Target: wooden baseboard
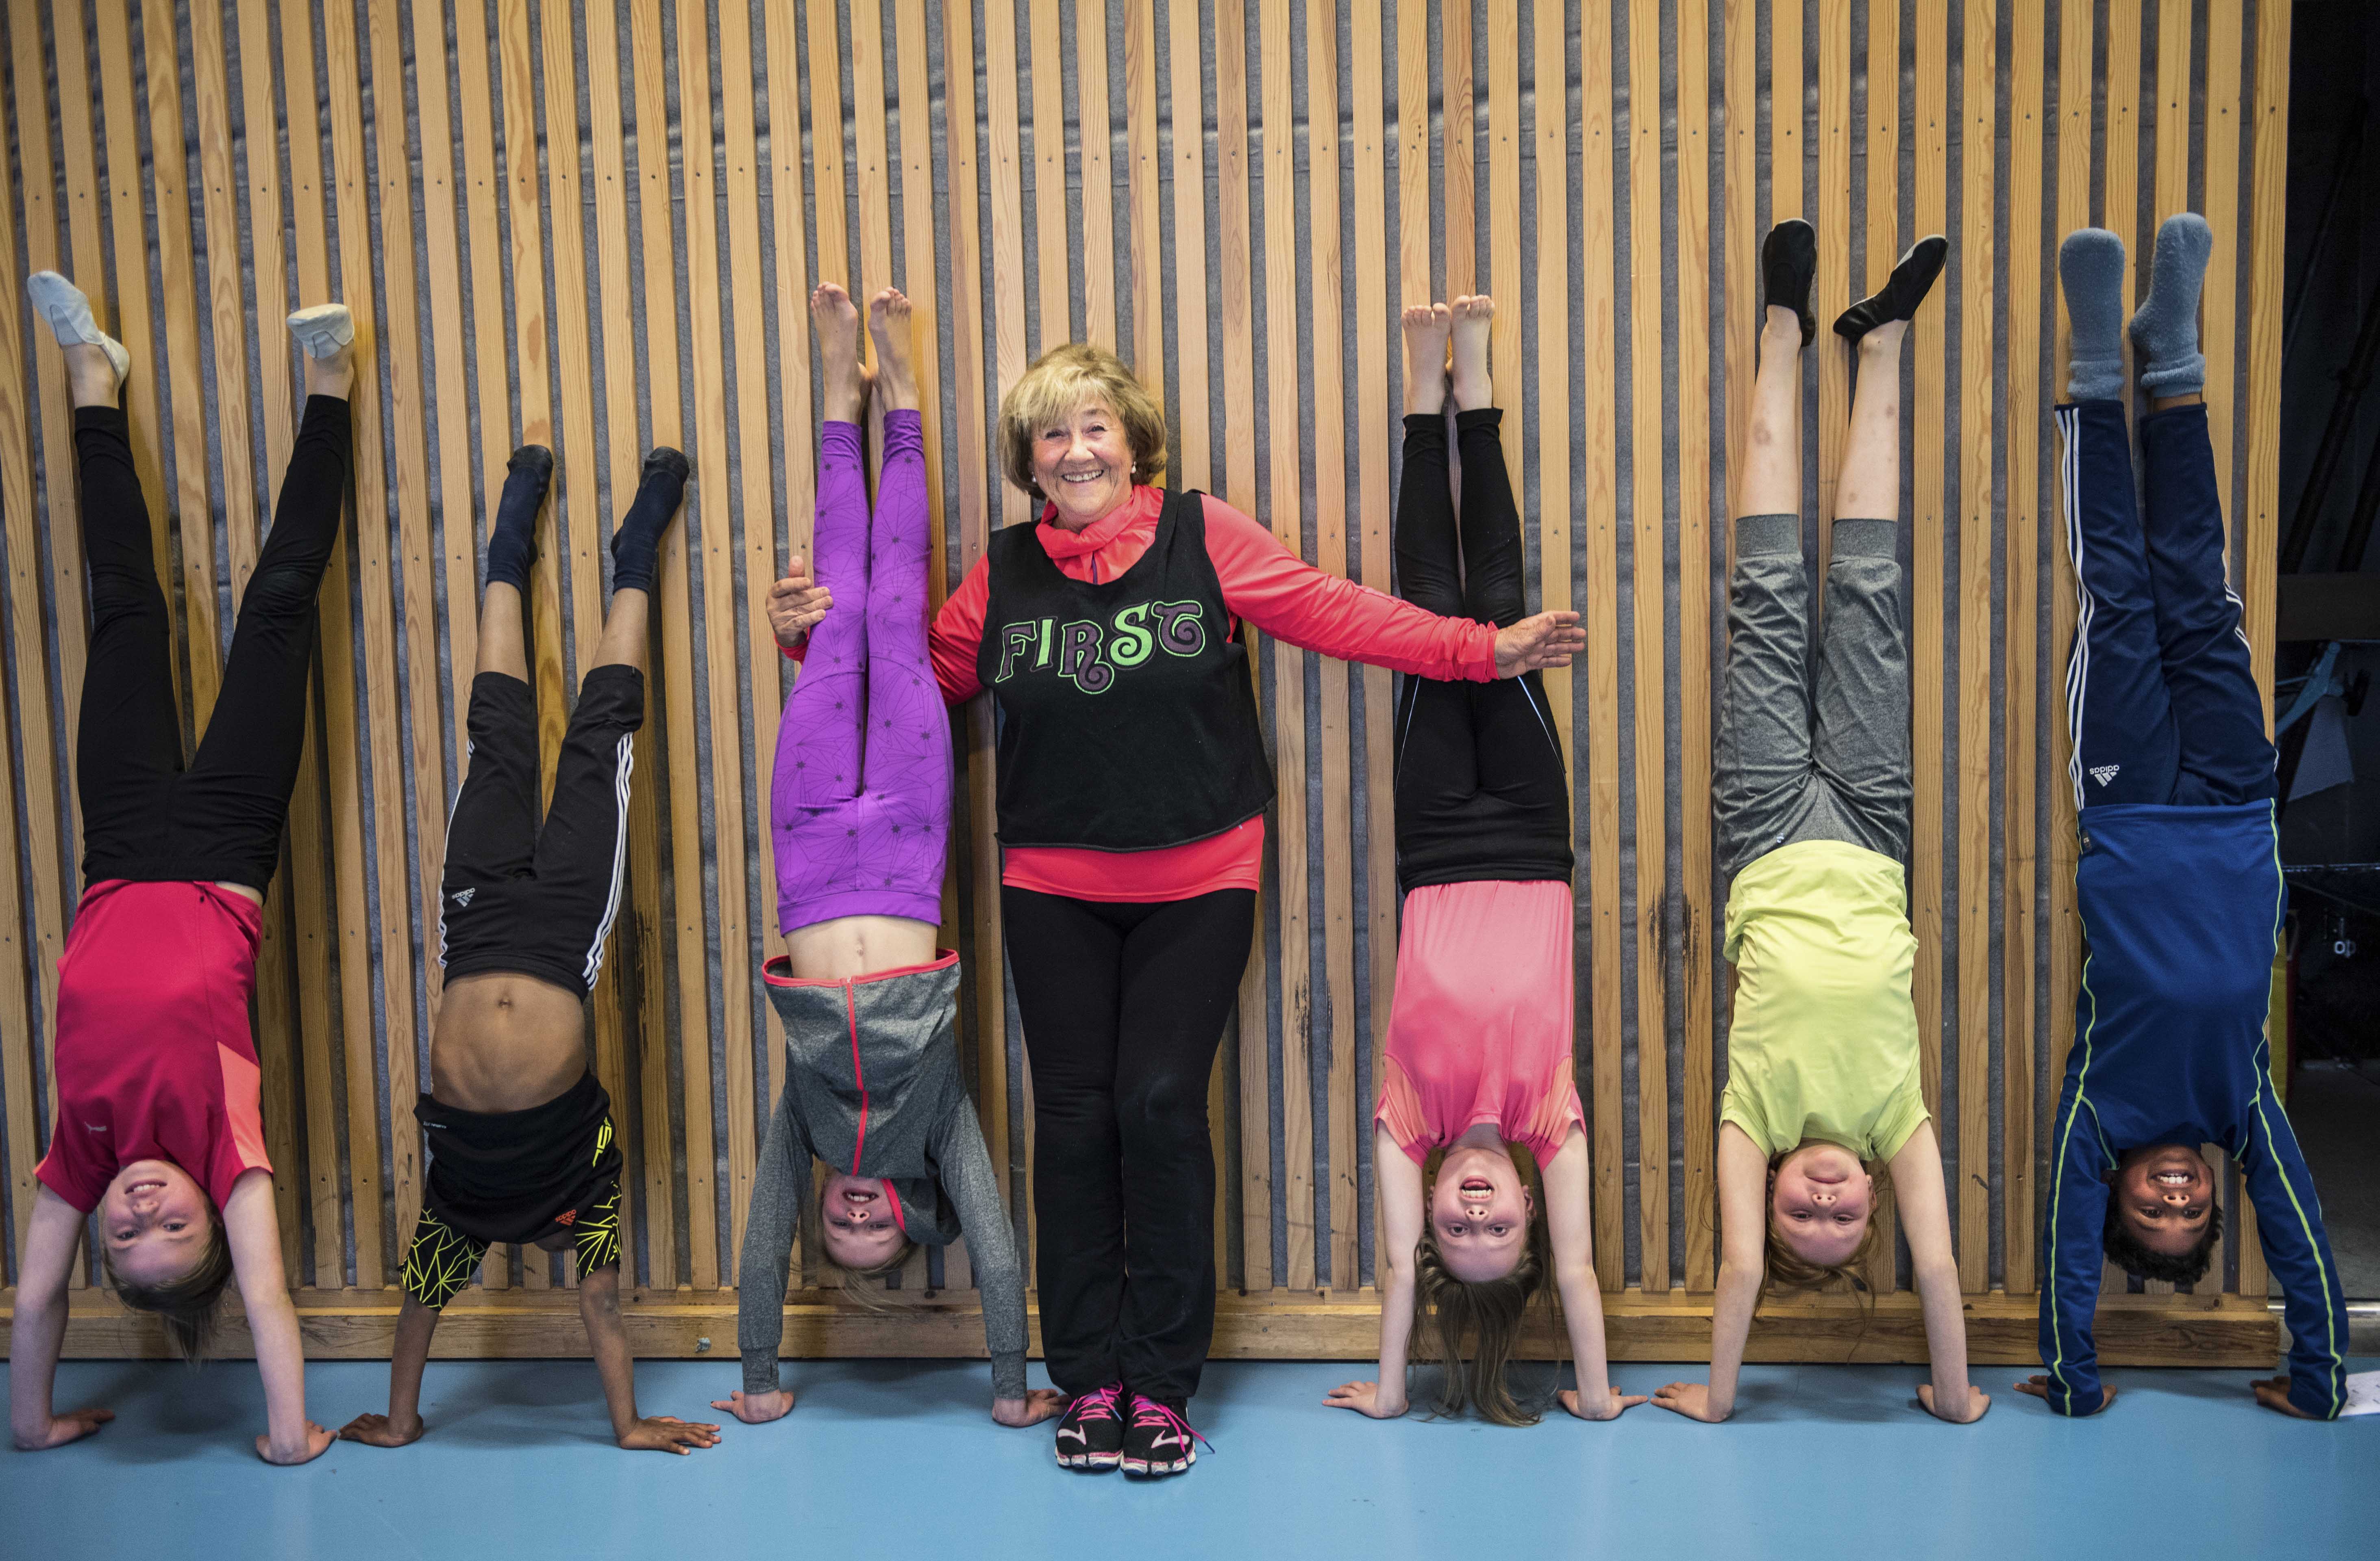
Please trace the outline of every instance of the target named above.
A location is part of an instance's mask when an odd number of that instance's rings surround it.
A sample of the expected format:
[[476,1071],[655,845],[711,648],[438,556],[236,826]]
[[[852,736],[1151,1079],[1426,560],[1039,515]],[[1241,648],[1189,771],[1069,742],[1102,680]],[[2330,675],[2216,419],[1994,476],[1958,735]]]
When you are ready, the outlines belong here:
[[[2102,1364],[2269,1369],[2278,1357],[2279,1328],[2265,1304],[2235,1296],[2103,1296],[2097,1312],[2096,1344]],[[780,1353],[788,1358],[980,1358],[986,1353],[974,1291],[941,1292],[872,1312],[832,1291],[797,1292],[787,1304]],[[1890,1294],[1865,1310],[1851,1296],[1827,1295],[1772,1300],[1761,1309],[1746,1357],[1770,1362],[1918,1362],[1926,1359],[1921,1314],[1914,1295]],[[1378,1349],[1376,1292],[1225,1292],[1220,1298],[1212,1358],[1370,1360]],[[445,1310],[433,1354],[451,1359],[574,1358],[588,1352],[572,1290],[470,1290]],[[737,1300],[735,1290],[635,1290],[622,1300],[630,1344],[641,1359],[735,1358]],[[1708,1360],[1710,1295],[1623,1291],[1604,1297],[1609,1354],[1614,1361],[1696,1361]],[[293,1293],[310,1360],[387,1359],[401,1298],[396,1290],[307,1290]],[[68,1358],[138,1359],[167,1355],[162,1327],[102,1290],[74,1295],[64,1351]],[[2036,1298],[1994,1292],[1966,1301],[1969,1357],[1978,1364],[2025,1366],[2038,1362]],[[218,1356],[249,1358],[253,1348],[235,1297],[227,1301]],[[1557,1354],[1554,1332],[1538,1325],[1520,1351],[1527,1359]],[[0,1354],[7,1350],[14,1292],[0,1291]]]

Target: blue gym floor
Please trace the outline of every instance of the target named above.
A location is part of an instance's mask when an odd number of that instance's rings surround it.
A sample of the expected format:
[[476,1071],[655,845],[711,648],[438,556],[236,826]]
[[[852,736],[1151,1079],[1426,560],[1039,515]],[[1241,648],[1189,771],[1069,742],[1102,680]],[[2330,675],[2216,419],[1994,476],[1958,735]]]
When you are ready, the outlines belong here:
[[[2007,1389],[2013,1369],[1979,1372],[1995,1402],[1980,1426],[1949,1428],[1913,1408],[1921,1367],[1751,1367],[1734,1422],[1706,1428],[1645,1406],[1607,1425],[1556,1417],[1522,1431],[1420,1419],[1380,1424],[1320,1406],[1322,1393],[1357,1372],[1348,1363],[1214,1363],[1192,1415],[1215,1446],[1185,1477],[1148,1483],[1062,1470],[1051,1458],[1050,1426],[1006,1431],[989,1421],[981,1364],[874,1362],[788,1365],[801,1402],[785,1422],[747,1428],[707,1408],[737,1379],[731,1361],[641,1363],[638,1381],[644,1411],[724,1422],[721,1446],[684,1458],[615,1450],[588,1361],[434,1362],[424,1389],[425,1439],[395,1452],[343,1444],[297,1470],[263,1467],[248,1449],[264,1418],[253,1367],[72,1361],[60,1369],[58,1404],[111,1406],[119,1418],[91,1440],[37,1456],[0,1452],[0,1556],[392,1557],[788,1555],[847,1561],[881,1555],[1063,1557],[1083,1551],[1135,1561],[1174,1556],[1705,1555],[1842,1558],[1865,1554],[2013,1558],[2088,1552],[2185,1556],[2368,1556],[2380,1553],[2380,1417],[2318,1425],[2255,1409],[2242,1372],[2120,1371],[2121,1399],[2107,1420],[2068,1423]],[[384,1405],[385,1367],[345,1361],[309,1367],[310,1407],[328,1426]],[[1626,1364],[1615,1373],[1626,1391],[1645,1391],[1691,1369]]]

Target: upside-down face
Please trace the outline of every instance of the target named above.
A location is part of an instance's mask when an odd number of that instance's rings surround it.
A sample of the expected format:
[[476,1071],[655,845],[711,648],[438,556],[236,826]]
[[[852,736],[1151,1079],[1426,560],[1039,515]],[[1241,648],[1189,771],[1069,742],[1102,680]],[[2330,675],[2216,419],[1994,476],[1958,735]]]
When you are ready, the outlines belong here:
[[1428,1215],[1441,1258],[1448,1271],[1464,1283],[1481,1283],[1506,1277],[1520,1264],[1527,1244],[1528,1227],[1534,1213],[1534,1199],[1509,1154],[1500,1145],[1493,1148],[1459,1144],[1446,1151],[1430,1193]]
[[890,1195],[881,1180],[865,1180],[836,1171],[829,1177],[820,1196],[821,1240],[829,1258],[844,1268],[861,1273],[876,1269],[901,1249],[906,1239],[892,1206]]
[[2111,1192],[2120,1221],[2143,1246],[2164,1256],[2184,1257],[2204,1238],[2216,1199],[2213,1173],[2197,1149],[2169,1144],[2130,1151],[2120,1158]]
[[200,1265],[212,1242],[215,1216],[205,1192],[185,1170],[164,1160],[143,1159],[123,1166],[103,1193],[98,1212],[110,1263],[122,1280],[149,1289],[170,1285],[190,1274]]
[[1841,1145],[1813,1140],[1788,1154],[1776,1168],[1772,1180],[1770,1216],[1780,1240],[1805,1261],[1821,1267],[1833,1267],[1849,1260],[1866,1233],[1875,1201],[1873,1180],[1857,1156]]

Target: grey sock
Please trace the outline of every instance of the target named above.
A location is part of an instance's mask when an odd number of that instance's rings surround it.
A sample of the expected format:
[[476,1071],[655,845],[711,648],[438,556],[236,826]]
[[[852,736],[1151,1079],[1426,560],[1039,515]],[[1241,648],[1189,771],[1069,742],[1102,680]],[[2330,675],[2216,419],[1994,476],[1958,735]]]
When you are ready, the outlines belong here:
[[1775,514],[1740,516],[1735,523],[1739,556],[1791,553],[1798,555],[1802,550],[1802,519],[1799,514]]
[[2180,212],[2168,218],[2159,228],[2154,250],[2154,270],[2147,296],[2130,322],[2130,334],[2143,365],[2138,375],[2142,387],[2153,396],[2169,396],[2203,392],[2206,364],[2198,345],[2197,321],[2202,283],[2211,251],[2212,233],[2204,218],[2193,212]]
[[2103,229],[2083,228],[2067,236],[2059,249],[2059,271],[2071,327],[2068,399],[2074,402],[2117,400],[2123,397],[2122,315],[2123,242],[2117,235]]

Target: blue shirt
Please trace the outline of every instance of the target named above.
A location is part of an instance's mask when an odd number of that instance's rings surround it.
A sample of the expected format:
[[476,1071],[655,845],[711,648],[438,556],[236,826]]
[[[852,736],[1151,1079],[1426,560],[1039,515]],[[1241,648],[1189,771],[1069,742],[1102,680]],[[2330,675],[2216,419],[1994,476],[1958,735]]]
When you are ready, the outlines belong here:
[[2044,1237],[2040,1349],[2050,1378],[2049,1404],[2062,1413],[2093,1413],[2102,1402],[2092,1337],[2111,1174],[2122,1154],[2146,1145],[2218,1144],[2240,1164],[2256,1213],[2267,1263],[2284,1289],[2292,1405],[2315,1418],[2335,1418],[2346,1397],[2347,1314],[2312,1181],[2271,1081],[2266,1014],[2285,898],[2272,802],[2219,806],[2111,804],[2083,811],[2076,895],[2087,946],[2074,1040],[2050,1145],[2049,1208]]

